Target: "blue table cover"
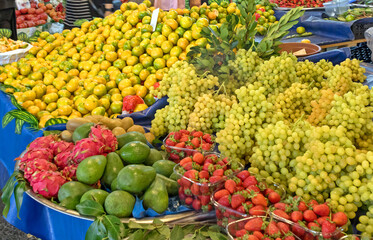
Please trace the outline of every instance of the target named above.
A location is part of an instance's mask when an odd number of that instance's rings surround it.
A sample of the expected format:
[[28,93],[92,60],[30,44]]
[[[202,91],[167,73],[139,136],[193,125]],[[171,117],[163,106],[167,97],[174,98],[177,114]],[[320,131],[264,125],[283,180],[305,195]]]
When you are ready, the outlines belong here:
[[[40,204],[25,194],[20,214],[21,220],[16,217],[16,207],[13,197],[10,209],[7,219],[8,222],[25,232],[32,234],[44,240],[79,240],[83,239],[91,221],[85,220],[67,215],[54,210]],[[34,132],[27,128],[27,123],[23,128],[22,135],[14,134],[15,124],[13,120],[6,128],[0,128],[0,187],[4,186],[6,181],[14,169],[14,159],[18,157],[26,148],[29,143],[38,137],[42,136],[42,131]],[[137,113],[130,115],[135,119],[135,123],[144,126],[150,126],[150,122],[154,117],[156,109],[164,107],[167,103],[167,98],[162,98],[150,108],[143,112]],[[327,59],[335,64],[339,63],[350,56],[349,48],[345,48],[322,53],[311,56],[306,59],[317,62],[321,59]],[[0,121],[6,113],[14,108],[7,95],[0,91]],[[47,130],[52,130],[61,126],[53,126]],[[147,214],[151,214],[150,210]],[[141,216],[141,212],[137,215]]]

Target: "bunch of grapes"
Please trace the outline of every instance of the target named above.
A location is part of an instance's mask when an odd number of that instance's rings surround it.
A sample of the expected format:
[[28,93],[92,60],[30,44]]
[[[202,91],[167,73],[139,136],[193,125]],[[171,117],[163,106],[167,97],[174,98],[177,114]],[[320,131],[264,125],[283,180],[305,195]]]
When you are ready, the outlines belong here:
[[364,215],[359,217],[359,221],[360,223],[356,225],[357,230],[362,232],[362,238],[360,239],[370,239],[373,235],[373,206],[371,206],[368,208],[368,212]]
[[323,89],[319,91],[321,95],[318,100],[314,100],[310,102],[310,106],[312,107],[311,113],[308,117],[308,122],[309,122],[313,125],[317,125],[324,120],[324,119],[329,112],[332,106],[331,107],[331,102],[332,102],[334,98],[334,94],[332,90],[330,89]]
[[294,83],[283,92],[278,94],[275,101],[275,106],[276,110],[282,112],[286,121],[293,122],[297,121],[302,115],[308,115],[311,113],[312,109],[310,102],[315,100],[319,98],[319,91],[317,87],[311,88],[307,84],[298,83]]
[[356,59],[352,59],[347,58],[344,62],[340,63],[341,66],[351,69],[352,73],[352,81],[357,82],[363,83],[365,81],[366,77],[364,74],[366,72],[365,68],[359,66],[361,61],[360,61]]
[[328,87],[332,89],[334,93],[335,93],[342,96],[343,95],[351,89],[352,85],[352,72],[350,68],[339,65],[336,65],[330,70],[325,73],[325,75],[327,78],[328,83]]
[[309,61],[310,60],[304,60],[306,61],[301,61],[297,62],[296,66],[296,73],[298,78],[301,83],[306,83],[311,85],[309,86],[314,86],[318,88],[322,88],[323,87],[324,77],[323,78],[324,70],[319,65]]

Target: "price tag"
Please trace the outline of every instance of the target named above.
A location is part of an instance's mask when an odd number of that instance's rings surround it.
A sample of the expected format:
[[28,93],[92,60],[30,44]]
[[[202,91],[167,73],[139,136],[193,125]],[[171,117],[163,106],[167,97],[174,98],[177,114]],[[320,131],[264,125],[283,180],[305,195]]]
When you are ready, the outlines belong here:
[[155,31],[157,24],[157,22],[159,14],[160,9],[158,8],[153,11],[150,25],[153,27],[153,32]]
[[30,2],[28,1],[30,0],[16,0],[16,5],[18,10],[20,10],[26,8],[30,8],[31,6]]

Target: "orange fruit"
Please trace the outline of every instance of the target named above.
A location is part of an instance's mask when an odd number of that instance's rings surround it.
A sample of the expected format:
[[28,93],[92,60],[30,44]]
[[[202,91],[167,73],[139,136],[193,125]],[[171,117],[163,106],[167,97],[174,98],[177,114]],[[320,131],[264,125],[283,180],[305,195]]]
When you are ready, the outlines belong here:
[[105,59],[109,61],[110,62],[114,62],[117,58],[118,57],[117,53],[113,51],[108,51],[110,52],[106,52],[105,57]]
[[156,70],[163,69],[166,65],[166,60],[162,58],[156,58],[154,61],[153,65]]
[[151,52],[150,54],[153,59],[154,57],[154,59],[163,57],[163,52],[161,48],[157,47],[152,49],[151,48]]

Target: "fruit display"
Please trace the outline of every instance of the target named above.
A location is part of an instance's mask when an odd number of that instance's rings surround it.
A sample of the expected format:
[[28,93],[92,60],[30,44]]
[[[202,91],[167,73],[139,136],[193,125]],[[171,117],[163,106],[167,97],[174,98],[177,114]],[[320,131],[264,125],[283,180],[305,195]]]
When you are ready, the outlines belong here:
[[369,18],[373,17],[373,12],[371,8],[352,8],[354,9],[349,9],[349,10],[342,14],[337,17],[329,17],[325,19],[336,21],[339,21],[348,22],[364,18]]
[[210,134],[205,134],[200,131],[193,131],[181,130],[177,132],[173,132],[169,133],[167,137],[163,141],[166,151],[169,155],[169,160],[179,163],[181,159],[192,155],[197,152],[211,152],[215,149],[215,144],[213,138]]
[[225,179],[234,177],[239,171],[243,169],[243,165],[236,162],[229,161],[228,157],[222,157],[215,153],[207,153],[203,154],[196,151],[192,156],[183,158],[179,164],[175,166],[174,171],[181,178],[176,181],[180,184],[179,191],[179,197],[182,202],[193,207],[194,210],[211,211],[213,208],[210,200],[213,192],[221,187]]
[[28,44],[19,40],[15,41],[11,39],[5,37],[1,37],[3,38],[0,38],[0,53],[3,53],[19,49],[23,49],[28,47]]
[[[220,25],[230,13],[240,13],[234,3],[229,4],[224,1],[224,7],[216,4],[194,7],[190,10],[180,9],[160,12],[157,26],[154,33],[150,25],[151,15],[155,7],[150,7],[150,1],[140,4],[131,2],[122,4],[121,9],[103,19],[99,18],[83,23],[81,27],[70,30],[64,30],[62,34],[50,34],[46,32],[41,33],[27,56],[16,63],[0,67],[0,82],[18,89],[14,94],[18,103],[39,120],[52,117],[69,119],[89,115],[102,115],[114,117],[122,113],[124,97],[136,95],[143,98],[148,107],[155,102],[154,96],[149,95],[149,88],[162,80],[165,72],[178,60],[185,60],[187,51],[194,46],[206,46],[206,40],[201,37],[201,28],[212,24]],[[39,127],[43,127],[45,122],[41,123]],[[142,105],[140,109],[143,110],[146,106]]]
[[271,2],[275,4],[279,7],[289,8],[302,7],[312,8],[323,7],[323,3],[331,1],[332,0],[304,0],[300,1],[294,0],[289,1],[285,0],[270,0]]
[[274,16],[274,12],[273,7],[269,4],[264,5],[258,4],[256,6],[255,19],[258,23],[257,28],[258,33],[262,35],[265,35],[268,29],[268,27],[277,21],[276,17]]
[[[48,19],[48,14],[46,13],[47,9],[51,9],[46,7],[43,3],[37,4],[34,2],[30,3],[31,7],[29,8],[25,8],[18,10],[16,10],[16,17],[17,29],[33,27],[41,25],[46,24],[46,23]],[[47,4],[49,8],[53,5]]]

